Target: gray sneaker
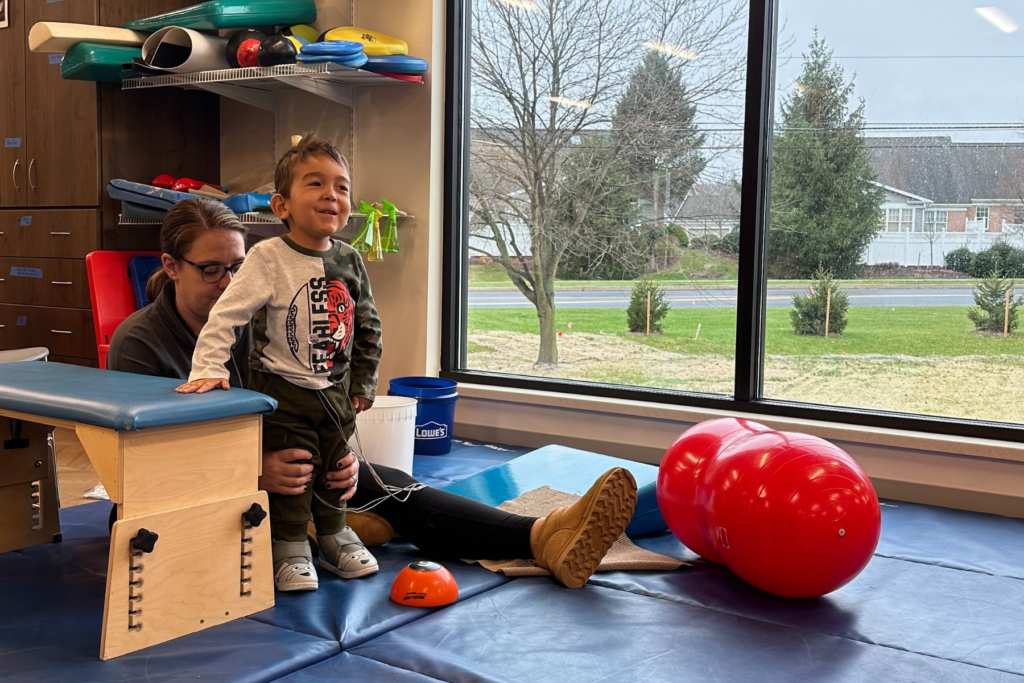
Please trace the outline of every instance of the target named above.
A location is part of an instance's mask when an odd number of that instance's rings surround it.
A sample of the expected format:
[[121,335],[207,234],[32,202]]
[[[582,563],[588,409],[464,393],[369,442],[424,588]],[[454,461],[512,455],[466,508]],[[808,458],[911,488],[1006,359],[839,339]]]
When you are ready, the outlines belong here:
[[272,548],[275,588],[280,591],[305,591],[318,590],[318,577],[312,562],[312,555],[308,541],[296,542],[273,540]]
[[356,533],[349,527],[345,527],[342,531],[336,534],[317,537],[321,567],[344,579],[351,579],[369,575],[377,572],[379,568],[376,558],[368,551]]

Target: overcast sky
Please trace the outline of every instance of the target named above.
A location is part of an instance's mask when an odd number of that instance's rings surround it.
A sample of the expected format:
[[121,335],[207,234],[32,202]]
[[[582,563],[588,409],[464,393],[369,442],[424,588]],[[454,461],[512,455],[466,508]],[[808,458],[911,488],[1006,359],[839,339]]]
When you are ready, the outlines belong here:
[[[1000,140],[1024,142],[1021,132],[1024,128],[1024,0],[999,0],[998,9],[1023,27],[1012,33],[1002,32],[974,10],[987,2],[956,0],[860,0],[856,2],[836,2],[832,0],[780,0],[785,37],[791,44],[777,64],[777,84],[780,97],[793,83],[801,71],[801,55],[807,48],[816,26],[850,77],[855,74],[856,93],[866,100],[868,124],[954,124],[977,128],[977,124],[1009,123],[1019,126],[1021,130],[960,130],[948,132],[958,141]],[[901,134],[887,131],[872,131],[868,134]],[[934,134],[910,130],[902,133]]]

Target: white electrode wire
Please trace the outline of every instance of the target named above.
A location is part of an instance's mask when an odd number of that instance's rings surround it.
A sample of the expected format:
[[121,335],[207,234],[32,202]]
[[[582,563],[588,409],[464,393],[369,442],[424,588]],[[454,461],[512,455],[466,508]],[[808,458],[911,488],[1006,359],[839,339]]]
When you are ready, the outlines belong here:
[[[313,494],[322,504],[336,511],[357,512],[365,512],[372,509],[389,498],[403,503],[407,502],[412,493],[426,488],[425,484],[417,483],[404,487],[397,487],[385,484],[366,457],[360,438],[357,424],[355,424],[354,436],[363,462],[369,470],[373,478],[386,494],[358,508],[339,508],[325,501],[314,489]],[[323,395],[321,390],[316,390],[317,396],[337,428],[344,438],[344,432],[339,415],[330,403]],[[405,492],[404,498],[399,496]]]

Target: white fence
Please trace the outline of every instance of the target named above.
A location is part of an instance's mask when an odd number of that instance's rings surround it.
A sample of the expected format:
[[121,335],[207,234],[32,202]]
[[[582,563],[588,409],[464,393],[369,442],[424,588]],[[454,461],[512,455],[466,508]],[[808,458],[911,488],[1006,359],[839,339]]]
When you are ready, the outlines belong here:
[[1024,238],[1019,231],[1009,231],[1004,233],[996,232],[949,232],[932,234],[907,232],[899,233],[882,233],[876,236],[866,250],[865,261],[868,265],[887,263],[898,263],[905,266],[944,266],[946,253],[965,246],[973,252],[983,251],[999,241],[1006,242],[1018,247],[1024,247]]

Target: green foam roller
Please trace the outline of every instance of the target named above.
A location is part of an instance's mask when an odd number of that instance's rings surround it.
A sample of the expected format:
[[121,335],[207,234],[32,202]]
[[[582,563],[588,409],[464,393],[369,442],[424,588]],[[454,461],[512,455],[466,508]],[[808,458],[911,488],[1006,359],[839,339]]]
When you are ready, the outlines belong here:
[[124,64],[131,64],[133,59],[142,55],[140,48],[134,47],[87,43],[79,43],[72,46],[64,55],[61,65],[61,74],[63,79],[102,82],[121,82]]
[[213,0],[151,17],[128,22],[123,27],[135,30],[154,31],[171,26],[201,30],[215,30],[264,26],[306,24],[316,20],[316,8],[314,0]]

